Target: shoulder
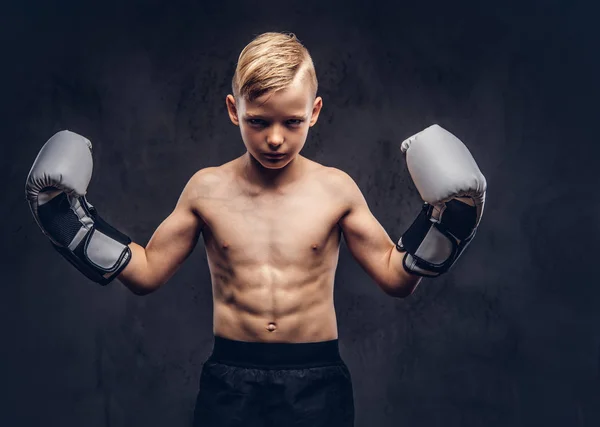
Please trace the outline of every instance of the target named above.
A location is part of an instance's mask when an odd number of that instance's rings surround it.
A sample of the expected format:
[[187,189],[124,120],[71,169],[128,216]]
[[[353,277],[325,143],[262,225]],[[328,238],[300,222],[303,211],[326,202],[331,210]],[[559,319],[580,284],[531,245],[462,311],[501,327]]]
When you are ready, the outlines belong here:
[[333,167],[324,167],[323,168],[321,182],[329,194],[349,209],[358,204],[361,204],[364,200],[361,190],[350,174],[340,169]]
[[336,191],[347,192],[352,192],[358,190],[358,186],[353,178],[346,172],[340,169],[333,167],[324,167],[324,182],[330,185],[332,189]]
[[190,201],[195,201],[199,199],[204,199],[209,198],[214,195],[216,190],[221,187],[227,174],[219,167],[207,167],[197,171],[190,177],[183,190],[182,195],[182,199],[186,199]]
[[189,183],[197,185],[205,185],[216,184],[222,180],[224,175],[224,172],[221,165],[216,167],[207,167],[199,170],[192,175],[189,181]]
[[354,181],[350,175],[346,172],[338,168],[334,167],[327,166],[323,166],[323,171],[331,181],[341,184],[347,184]]

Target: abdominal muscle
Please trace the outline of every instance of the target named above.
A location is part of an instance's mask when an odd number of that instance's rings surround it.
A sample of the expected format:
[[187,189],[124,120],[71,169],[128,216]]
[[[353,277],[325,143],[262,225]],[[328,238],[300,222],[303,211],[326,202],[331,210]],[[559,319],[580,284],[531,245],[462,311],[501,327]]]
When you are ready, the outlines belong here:
[[[245,251],[242,244],[237,249],[229,243],[218,244],[209,231],[205,239],[212,281],[214,314],[214,333],[219,336],[241,341],[282,342],[315,342],[337,339],[337,325],[333,297],[333,286],[339,246],[339,233],[333,228],[326,241],[320,244],[314,243],[300,253],[297,244],[293,244],[288,255],[279,243],[277,251],[270,250],[260,243],[269,237],[256,237],[254,244]],[[268,260],[275,252],[279,254],[279,260]]]
[[302,280],[299,276],[291,272],[271,270],[266,266],[251,275],[257,277],[263,276],[263,280],[242,280],[227,284],[213,280],[214,310],[214,333],[219,336],[240,341],[282,342],[315,342],[337,339],[337,326],[332,293],[333,283],[324,278],[313,281]]
[[343,206],[332,197],[330,190],[318,184],[318,180],[309,180],[282,194],[256,194],[246,191],[233,180],[224,179],[223,185],[201,204],[200,213],[204,220],[203,234],[212,281],[214,317],[213,331],[215,335],[234,340],[256,342],[316,342],[338,339],[338,334],[333,295],[335,273],[338,261],[341,230],[337,224],[343,213]]

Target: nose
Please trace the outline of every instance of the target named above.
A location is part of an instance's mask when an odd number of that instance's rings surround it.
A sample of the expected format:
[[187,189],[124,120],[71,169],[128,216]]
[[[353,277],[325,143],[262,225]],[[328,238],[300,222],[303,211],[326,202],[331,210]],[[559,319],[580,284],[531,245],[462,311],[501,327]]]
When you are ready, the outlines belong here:
[[273,127],[267,135],[266,140],[266,141],[268,145],[276,148],[283,144],[285,138],[282,130],[277,127]]

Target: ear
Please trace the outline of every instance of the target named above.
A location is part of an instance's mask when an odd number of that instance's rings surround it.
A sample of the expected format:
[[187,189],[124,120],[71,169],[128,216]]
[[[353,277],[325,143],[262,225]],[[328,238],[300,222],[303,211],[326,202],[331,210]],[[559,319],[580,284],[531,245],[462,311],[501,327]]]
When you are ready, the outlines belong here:
[[226,104],[228,112],[231,122],[237,126],[239,126],[239,122],[238,113],[236,105],[236,101],[234,97],[230,94],[226,96]]
[[319,115],[323,105],[322,99],[321,97],[317,97],[314,102],[313,104],[312,115],[309,124],[310,128],[311,127],[317,122]]

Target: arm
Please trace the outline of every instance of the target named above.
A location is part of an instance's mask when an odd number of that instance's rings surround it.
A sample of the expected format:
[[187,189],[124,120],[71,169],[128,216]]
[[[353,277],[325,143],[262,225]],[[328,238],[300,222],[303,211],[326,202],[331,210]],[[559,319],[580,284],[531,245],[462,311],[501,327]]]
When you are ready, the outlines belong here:
[[349,175],[342,171],[334,169],[340,193],[343,197],[348,210],[339,222],[347,245],[351,253],[364,270],[369,274],[385,293],[391,296],[402,298],[410,295],[418,285],[421,278],[407,272],[404,268],[402,262],[405,253],[397,251],[395,244],[378,221],[372,214],[363,195],[354,181]]
[[186,185],[173,211],[160,225],[156,230],[145,248],[133,242],[129,244],[132,254],[132,260],[118,277],[121,282],[134,293],[138,295],[143,295],[153,292],[168,281],[187,257],[191,254],[197,242],[204,223],[194,208],[198,193],[202,191],[208,170],[204,169],[195,174]]

